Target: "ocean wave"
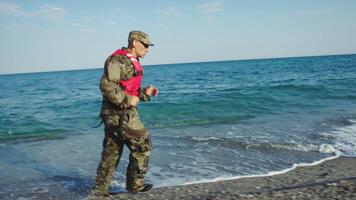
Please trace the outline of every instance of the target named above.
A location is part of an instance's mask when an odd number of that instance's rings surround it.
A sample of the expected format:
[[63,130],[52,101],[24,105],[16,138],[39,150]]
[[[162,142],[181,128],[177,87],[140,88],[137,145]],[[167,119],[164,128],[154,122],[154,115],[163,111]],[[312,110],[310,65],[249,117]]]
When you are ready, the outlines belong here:
[[348,124],[346,126],[338,127],[331,131],[320,134],[324,137],[330,138],[333,142],[333,144],[332,144],[336,151],[345,156],[356,156],[356,120],[352,119],[348,119],[346,124]]
[[220,125],[233,124],[238,122],[241,123],[250,119],[254,118],[255,116],[249,113],[232,116],[223,116],[221,113],[220,116],[213,117],[201,114],[200,116],[184,116],[184,113],[180,113],[180,112],[175,110],[170,113],[178,113],[174,122],[173,124],[170,118],[169,120],[166,116],[171,116],[171,114],[165,113],[162,115],[150,118],[149,116],[143,116],[146,122],[147,126],[151,129],[175,128],[179,128],[195,126],[205,126]]
[[327,88],[325,86],[321,85],[315,85],[297,84],[286,84],[282,85],[274,85],[270,86],[270,88],[280,90],[297,91],[305,91],[314,92],[327,91]]
[[216,137],[211,136],[207,137],[203,137],[181,136],[175,136],[174,139],[180,140],[184,140],[191,143],[198,145],[203,143],[207,143],[214,146],[222,146],[228,148],[239,148],[247,150],[269,151],[274,151],[283,150],[288,151],[311,152],[318,152],[324,154],[338,154],[338,151],[332,145],[328,144],[307,144],[289,143],[285,142],[285,143],[270,142],[266,141],[267,142],[249,141],[236,138]]
[[37,141],[46,140],[59,139],[63,139],[64,137],[65,130],[61,130],[57,129],[59,130],[41,130],[30,132],[15,132],[9,131],[6,133],[0,133],[0,143],[15,143],[24,142]]

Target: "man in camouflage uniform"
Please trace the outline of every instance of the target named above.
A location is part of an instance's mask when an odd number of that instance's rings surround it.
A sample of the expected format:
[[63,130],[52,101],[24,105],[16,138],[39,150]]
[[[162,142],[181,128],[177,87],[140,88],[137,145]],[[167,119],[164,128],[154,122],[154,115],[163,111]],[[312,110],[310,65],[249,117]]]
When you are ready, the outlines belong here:
[[116,170],[125,144],[129,148],[130,152],[126,178],[126,187],[129,192],[145,192],[152,188],[152,184],[144,184],[144,175],[146,174],[152,146],[149,132],[145,129],[144,125],[141,121],[137,109],[137,105],[139,101],[149,101],[151,96],[156,96],[158,93],[158,89],[151,85],[144,88],[140,88],[143,70],[139,62],[139,58],[144,58],[148,51],[148,47],[153,45],[146,33],[139,31],[131,31],[128,40],[128,47],[120,49],[107,58],[103,75],[100,84],[100,89],[103,96],[101,112],[101,117],[105,125],[105,137],[103,143],[102,157],[97,172],[96,182],[92,190],[95,195],[108,195],[110,183]]

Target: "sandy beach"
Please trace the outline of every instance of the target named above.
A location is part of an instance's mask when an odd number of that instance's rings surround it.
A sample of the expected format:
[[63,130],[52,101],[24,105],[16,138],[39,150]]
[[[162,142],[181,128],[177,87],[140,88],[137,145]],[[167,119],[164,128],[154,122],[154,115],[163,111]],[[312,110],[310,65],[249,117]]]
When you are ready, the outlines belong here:
[[335,159],[326,161],[318,165],[313,166],[299,167],[287,173],[271,176],[264,177],[246,178],[224,181],[213,182],[161,188],[155,188],[146,193],[134,194],[123,193],[105,199],[117,200],[122,199],[138,200],[147,199],[161,199],[225,199],[293,199],[356,199],[356,158],[346,157],[340,157]]

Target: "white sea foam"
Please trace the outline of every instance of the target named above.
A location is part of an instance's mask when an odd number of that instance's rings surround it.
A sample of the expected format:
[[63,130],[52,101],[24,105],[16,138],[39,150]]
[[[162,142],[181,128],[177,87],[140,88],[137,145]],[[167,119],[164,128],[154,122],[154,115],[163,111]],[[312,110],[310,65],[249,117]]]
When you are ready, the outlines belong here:
[[346,156],[356,156],[356,121],[354,120],[350,120],[348,121],[352,124],[351,125],[342,127],[339,127],[335,128],[335,130],[328,132],[323,133],[324,136],[335,139],[334,140],[334,144],[330,145],[334,150],[336,152],[339,154]]
[[193,140],[199,141],[203,141],[216,140],[223,140],[221,138],[213,137],[192,137]]
[[303,163],[293,164],[293,166],[289,168],[283,170],[277,171],[273,171],[266,174],[248,175],[239,176],[225,177],[220,177],[212,179],[205,179],[197,181],[188,182],[181,184],[183,185],[187,185],[201,183],[205,183],[221,181],[232,180],[246,178],[263,177],[267,177],[282,174],[286,173],[295,169],[298,167],[313,166],[318,165],[328,160],[331,160],[339,157],[339,155],[335,155],[337,156],[328,157],[311,163]]
[[326,144],[321,144],[319,150],[320,153],[325,153],[327,154],[334,153],[338,155],[339,155],[341,154],[337,151],[335,149],[332,145]]
[[281,149],[295,151],[307,152],[312,151],[318,151],[320,147],[319,145],[315,145],[311,144],[307,145],[297,144],[271,144],[271,146],[277,149]]
[[[246,148],[251,149],[258,148],[256,149],[265,148],[271,148],[279,150],[297,151],[302,152],[317,152],[325,154],[330,154],[341,155],[342,153],[338,150],[334,148],[334,145],[328,144],[299,144],[295,142],[287,143],[274,143],[265,141],[264,143],[254,143],[244,144],[242,140],[234,138],[222,138],[210,136],[211,137],[191,137],[192,140],[199,142],[220,141],[228,141],[235,140],[238,144],[242,145],[246,145]],[[176,138],[180,138],[180,136],[176,136]]]
[[278,149],[282,149],[296,151],[308,152],[312,151],[319,152],[325,154],[333,154],[340,155],[340,154],[332,145],[328,144],[323,144],[319,145],[315,144],[310,144],[306,145],[298,144],[293,145],[289,144],[271,144],[271,146]]
[[123,182],[121,182],[115,179],[114,178],[111,182],[111,187],[125,188],[126,184]]

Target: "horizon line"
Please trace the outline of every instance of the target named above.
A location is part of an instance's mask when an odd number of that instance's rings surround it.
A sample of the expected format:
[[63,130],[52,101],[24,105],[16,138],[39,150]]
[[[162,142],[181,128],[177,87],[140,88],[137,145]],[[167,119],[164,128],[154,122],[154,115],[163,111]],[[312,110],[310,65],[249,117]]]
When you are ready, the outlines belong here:
[[[143,65],[146,67],[159,66],[166,65],[170,65],[189,64],[205,63],[222,62],[241,61],[266,60],[267,59],[286,59],[297,58],[316,57],[320,57],[337,56],[356,55],[356,53],[343,53],[341,54],[330,54],[316,55],[300,56],[296,56],[276,57],[269,57],[253,58],[239,59],[225,60],[205,61],[188,62],[172,63],[157,64],[153,64]],[[42,71],[23,72],[7,73],[0,73],[0,76],[5,75],[11,75],[30,74],[43,73],[62,72],[72,71],[89,70],[96,70],[104,68],[102,67],[98,67],[96,68],[90,68],[70,69],[62,70]]]

